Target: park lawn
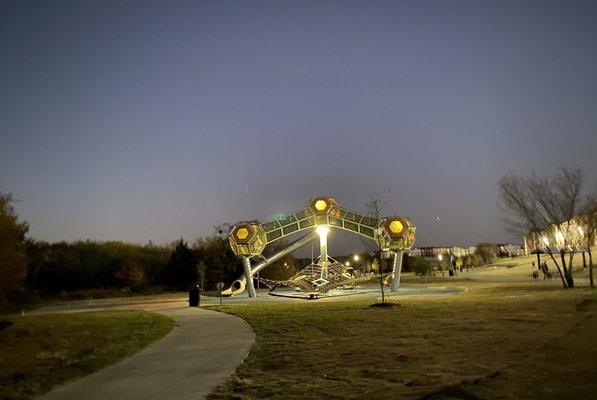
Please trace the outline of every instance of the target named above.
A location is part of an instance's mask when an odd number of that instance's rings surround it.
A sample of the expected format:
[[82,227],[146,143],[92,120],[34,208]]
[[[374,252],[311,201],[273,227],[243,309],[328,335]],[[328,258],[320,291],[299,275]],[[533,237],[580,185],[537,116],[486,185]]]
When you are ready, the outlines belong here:
[[32,315],[2,317],[5,326],[6,322],[14,323],[0,331],[0,399],[26,399],[45,393],[55,386],[75,378],[82,377],[130,356],[168,333],[176,324],[170,317],[143,311],[101,311],[96,312]]
[[597,329],[595,292],[585,289],[564,290],[552,284],[533,281],[533,284],[490,284],[468,283],[460,294],[443,297],[393,297],[394,308],[370,308],[372,301],[325,301],[275,304],[233,305],[213,308],[240,316],[249,322],[256,331],[256,341],[248,357],[229,380],[210,395],[210,399],[298,399],[313,398],[346,399],[408,399],[571,398],[592,398],[597,389],[595,333]]

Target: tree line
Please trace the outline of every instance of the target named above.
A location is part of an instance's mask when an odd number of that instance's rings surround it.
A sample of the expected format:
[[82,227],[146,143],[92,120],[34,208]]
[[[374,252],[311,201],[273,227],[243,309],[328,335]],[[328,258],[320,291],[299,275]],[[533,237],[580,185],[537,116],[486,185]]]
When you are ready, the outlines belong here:
[[32,294],[43,296],[52,296],[67,292],[85,291],[91,289],[121,289],[125,291],[140,292],[147,290],[187,290],[189,286],[198,282],[206,290],[215,289],[217,282],[230,283],[242,273],[242,264],[231,250],[225,235],[216,235],[204,238],[197,238],[190,244],[182,238],[170,244],[158,245],[150,243],[143,245],[113,241],[102,242],[88,240],[84,241],[51,243],[30,239],[27,235],[30,225],[20,220],[14,209],[13,195],[0,193],[0,305],[17,302],[25,296]]

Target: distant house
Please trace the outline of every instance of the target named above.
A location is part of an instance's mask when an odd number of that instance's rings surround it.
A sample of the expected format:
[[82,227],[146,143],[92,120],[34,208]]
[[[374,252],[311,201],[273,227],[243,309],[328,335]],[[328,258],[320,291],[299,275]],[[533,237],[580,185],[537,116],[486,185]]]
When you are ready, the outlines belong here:
[[[532,254],[538,251],[543,253],[547,247],[550,251],[559,250],[561,246],[565,246],[565,251],[586,251],[587,244],[584,235],[587,229],[583,223],[579,222],[579,218],[573,218],[572,220],[558,225],[551,225],[546,230],[538,232],[531,232],[523,236],[524,244],[524,250],[525,254]],[[597,237],[596,235],[591,246],[597,245]]]
[[509,257],[516,257],[525,254],[525,250],[524,246],[517,244],[498,244],[498,246],[500,250],[501,255]]
[[476,251],[476,247],[459,247],[419,247],[408,250],[407,254],[412,257],[422,257],[428,260],[433,261],[440,261],[445,260],[449,261],[455,258],[460,258],[473,253]]

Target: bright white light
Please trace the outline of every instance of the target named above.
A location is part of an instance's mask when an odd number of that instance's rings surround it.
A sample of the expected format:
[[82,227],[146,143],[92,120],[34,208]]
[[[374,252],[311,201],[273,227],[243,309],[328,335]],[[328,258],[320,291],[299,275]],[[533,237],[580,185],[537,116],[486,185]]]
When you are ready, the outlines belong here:
[[347,267],[350,266],[350,262],[348,261],[346,261],[345,264]]
[[545,246],[549,246],[549,241],[547,237],[548,236],[543,236],[541,239]]
[[581,226],[578,226],[577,228],[580,235],[582,237],[584,236],[584,232]]
[[443,260],[443,256],[441,255],[442,254],[438,255],[438,260],[441,261]]
[[323,225],[316,227],[316,231],[320,236],[324,235],[327,235],[329,232],[329,227],[324,225]]
[[556,239],[558,242],[558,244],[563,245],[564,241],[564,237],[562,233],[559,230],[556,234]]
[[359,255],[355,254],[353,257],[353,259],[356,263],[359,259]]

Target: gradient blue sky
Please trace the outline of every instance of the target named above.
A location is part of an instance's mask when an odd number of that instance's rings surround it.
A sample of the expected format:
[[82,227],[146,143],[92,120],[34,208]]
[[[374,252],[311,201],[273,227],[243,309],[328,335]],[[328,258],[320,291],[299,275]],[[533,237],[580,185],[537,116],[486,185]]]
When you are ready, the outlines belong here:
[[552,1],[338,1],[0,1],[0,191],[11,191],[21,200],[16,209],[31,224],[32,237],[53,241],[87,239],[163,242],[209,234],[216,223],[251,218],[266,219],[281,211],[300,209],[313,194],[333,194],[343,206],[363,210],[370,193],[391,191],[386,211],[412,217],[419,229],[418,245],[469,244],[517,239],[504,229],[497,204],[497,179],[510,169],[551,173],[559,164],[577,162],[585,170],[588,188],[595,189],[597,164],[597,2]]

